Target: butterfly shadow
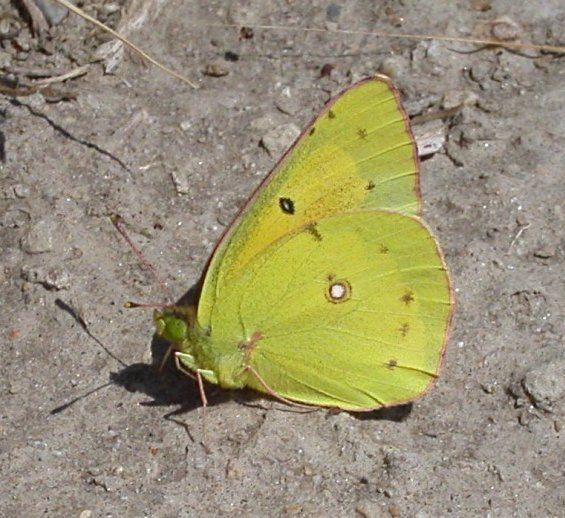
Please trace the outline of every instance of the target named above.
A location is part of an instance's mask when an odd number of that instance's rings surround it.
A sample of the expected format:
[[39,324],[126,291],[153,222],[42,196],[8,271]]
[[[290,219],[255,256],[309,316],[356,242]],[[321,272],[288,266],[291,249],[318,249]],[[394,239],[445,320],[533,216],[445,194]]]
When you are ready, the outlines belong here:
[[403,422],[409,417],[413,408],[413,403],[406,403],[406,404],[382,408],[367,412],[359,412],[351,413],[352,416],[359,420],[364,421],[372,420],[377,421],[383,420],[397,422]]

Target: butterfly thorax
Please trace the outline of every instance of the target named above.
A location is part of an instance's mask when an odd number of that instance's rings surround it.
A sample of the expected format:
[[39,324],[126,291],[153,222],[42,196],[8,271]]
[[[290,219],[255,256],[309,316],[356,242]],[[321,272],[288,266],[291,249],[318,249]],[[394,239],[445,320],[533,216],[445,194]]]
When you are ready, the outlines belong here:
[[201,328],[195,320],[194,306],[171,306],[155,312],[154,317],[157,335],[172,344],[182,366],[193,372],[198,370],[207,381],[217,384],[225,388],[241,388],[246,385],[247,373],[245,367],[245,351],[241,348],[227,343],[225,347],[213,341],[211,334]]

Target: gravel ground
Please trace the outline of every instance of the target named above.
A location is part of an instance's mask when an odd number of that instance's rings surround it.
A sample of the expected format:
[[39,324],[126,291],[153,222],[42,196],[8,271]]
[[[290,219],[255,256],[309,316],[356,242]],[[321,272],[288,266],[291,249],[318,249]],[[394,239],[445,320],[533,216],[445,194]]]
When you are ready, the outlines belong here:
[[[453,43],[381,39],[368,35],[256,29],[252,34],[208,24],[315,26],[328,29],[379,30],[459,36],[501,36],[564,45],[565,7],[562,1],[516,2],[511,0],[310,2],[277,1],[158,2],[160,13],[132,35],[133,41],[200,84],[197,91],[128,55],[110,76],[93,64],[85,76],[55,84],[44,94],[0,97],[0,128],[5,140],[0,182],[0,230],[2,354],[0,386],[0,440],[0,516],[275,516],[563,516],[565,498],[563,425],[565,412],[564,295],[564,175],[565,120],[563,56],[531,51],[518,52]],[[434,390],[416,404],[363,415],[330,412],[296,413],[254,394],[207,387],[210,405],[203,420],[194,384],[169,364],[160,376],[153,365],[163,356],[163,345],[154,340],[150,310],[123,310],[126,300],[162,302],[163,294],[112,226],[108,215],[119,212],[136,242],[179,298],[196,283],[216,240],[299,128],[306,124],[332,94],[379,69],[394,77],[412,117],[454,108],[454,115],[415,126],[417,134],[430,133],[446,143],[421,165],[426,219],[439,237],[454,280],[457,308],[443,375]],[[43,40],[31,35],[16,10],[2,2],[3,20],[18,33],[1,41],[0,66],[20,78],[45,70],[58,75],[86,63],[104,38],[76,16],[67,17]],[[87,10],[115,26],[121,17],[111,6],[86,2]],[[323,65],[333,65],[332,73],[321,78]]]

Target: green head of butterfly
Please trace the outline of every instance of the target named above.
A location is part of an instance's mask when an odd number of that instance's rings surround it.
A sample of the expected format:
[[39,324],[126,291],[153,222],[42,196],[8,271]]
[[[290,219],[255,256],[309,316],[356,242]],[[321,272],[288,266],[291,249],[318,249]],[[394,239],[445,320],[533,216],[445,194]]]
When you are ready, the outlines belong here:
[[156,334],[161,338],[173,343],[182,343],[188,336],[189,326],[185,319],[180,316],[173,310],[164,309],[163,311],[156,310],[154,313],[154,320],[156,328]]

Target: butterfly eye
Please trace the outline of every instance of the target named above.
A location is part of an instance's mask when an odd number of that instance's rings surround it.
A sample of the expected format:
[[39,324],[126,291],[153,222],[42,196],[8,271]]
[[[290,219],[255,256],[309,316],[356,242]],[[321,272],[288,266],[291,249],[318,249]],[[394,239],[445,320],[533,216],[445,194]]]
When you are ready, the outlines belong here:
[[350,299],[351,295],[351,286],[349,282],[345,280],[341,280],[335,281],[332,280],[328,288],[326,293],[326,297],[330,302],[335,303],[341,303],[346,301]]

